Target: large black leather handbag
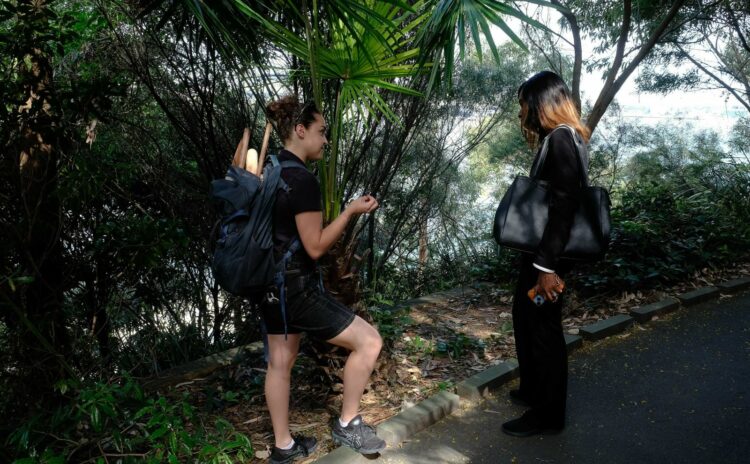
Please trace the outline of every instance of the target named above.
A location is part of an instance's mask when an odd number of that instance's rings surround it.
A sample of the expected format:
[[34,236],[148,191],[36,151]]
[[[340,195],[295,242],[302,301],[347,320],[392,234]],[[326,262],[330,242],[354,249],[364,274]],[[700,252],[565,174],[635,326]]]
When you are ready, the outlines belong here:
[[[501,246],[532,254],[536,253],[548,221],[548,211],[550,187],[547,182],[537,179],[546,159],[549,135],[543,142],[541,151],[532,169],[531,176],[517,176],[499,204],[495,218],[493,232],[495,239]],[[587,171],[587,152],[584,142],[572,128],[567,127],[573,133],[580,170],[583,174],[581,195],[579,205],[575,215],[568,242],[562,253],[561,258],[580,260],[594,260],[601,259],[608,249],[610,237],[610,201],[608,192],[603,188],[589,185]]]

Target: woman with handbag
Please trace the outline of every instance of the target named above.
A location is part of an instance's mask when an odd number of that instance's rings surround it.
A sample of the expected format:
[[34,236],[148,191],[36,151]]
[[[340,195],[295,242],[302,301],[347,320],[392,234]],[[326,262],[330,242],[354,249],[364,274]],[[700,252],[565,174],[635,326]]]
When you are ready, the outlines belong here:
[[562,278],[571,266],[569,261],[560,258],[569,238],[585,180],[587,160],[576,150],[588,141],[591,132],[580,120],[580,114],[565,83],[556,73],[544,71],[533,76],[521,85],[518,91],[520,107],[519,118],[524,136],[531,146],[538,149],[531,171],[534,178],[548,184],[548,220],[538,246],[533,254],[524,254],[515,291],[512,312],[514,332],[520,375],[520,389],[510,391],[511,400],[529,408],[521,417],[503,424],[502,431],[510,435],[523,437],[548,432],[559,432],[564,428],[567,390],[567,350],[562,328],[563,282]]

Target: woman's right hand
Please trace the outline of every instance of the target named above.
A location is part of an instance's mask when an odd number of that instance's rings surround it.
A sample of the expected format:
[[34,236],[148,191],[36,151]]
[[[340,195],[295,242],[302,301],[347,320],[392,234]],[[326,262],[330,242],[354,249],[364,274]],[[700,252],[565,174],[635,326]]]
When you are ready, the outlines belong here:
[[550,273],[539,271],[538,274],[538,279],[534,289],[536,293],[541,295],[548,301],[555,302],[566,286],[564,282],[556,273]]
[[309,211],[296,214],[295,219],[301,242],[307,253],[313,260],[317,260],[325,254],[343,233],[349,220],[356,214],[370,213],[378,207],[378,201],[371,195],[365,195],[349,203],[347,207],[342,214],[324,228],[321,227],[323,220],[322,211]]
[[350,203],[346,209],[346,211],[352,214],[362,214],[369,213],[373,211],[378,208],[379,204],[373,196],[369,195],[364,195],[354,200]]

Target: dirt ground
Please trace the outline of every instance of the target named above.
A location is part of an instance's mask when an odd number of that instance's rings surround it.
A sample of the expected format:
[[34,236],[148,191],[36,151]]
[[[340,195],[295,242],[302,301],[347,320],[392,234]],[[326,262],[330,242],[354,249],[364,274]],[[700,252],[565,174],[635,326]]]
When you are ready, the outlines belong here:
[[[461,294],[439,298],[433,303],[419,305],[393,314],[388,327],[381,327],[381,333],[389,333],[378,368],[363,397],[361,412],[367,422],[377,424],[443,389],[451,390],[456,383],[492,365],[513,358],[515,354],[511,314],[512,297],[510,292],[489,284],[477,288],[470,288]],[[233,367],[222,369],[211,377],[177,386],[177,392],[188,391],[208,417],[219,416],[231,422],[237,430],[250,437],[259,459],[266,459],[273,445],[272,429],[263,394],[264,363],[260,356]],[[333,449],[328,424],[340,409],[342,386],[338,377],[345,353],[333,355],[333,365],[319,363],[310,344],[304,343],[293,373],[290,420],[292,432],[315,436],[320,441],[316,453],[304,462],[311,462]],[[657,291],[623,293],[613,298],[581,300],[573,292],[568,296],[563,323],[566,333],[577,334],[579,328],[615,314],[626,313],[632,308],[707,285],[711,285],[742,275],[750,275],[750,263],[727,270],[704,270],[679,285]]]

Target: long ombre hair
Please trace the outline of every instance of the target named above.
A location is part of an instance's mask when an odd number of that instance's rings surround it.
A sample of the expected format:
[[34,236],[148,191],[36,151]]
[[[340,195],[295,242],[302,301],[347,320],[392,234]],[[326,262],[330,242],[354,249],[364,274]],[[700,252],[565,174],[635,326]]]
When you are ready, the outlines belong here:
[[543,137],[559,125],[564,124],[574,128],[587,143],[591,134],[590,129],[581,121],[579,112],[568,88],[560,76],[550,71],[543,71],[534,75],[521,85],[518,90],[518,97],[522,109],[520,114],[522,130],[527,141],[532,147],[536,146]]

